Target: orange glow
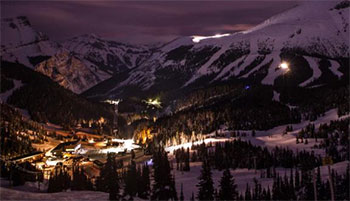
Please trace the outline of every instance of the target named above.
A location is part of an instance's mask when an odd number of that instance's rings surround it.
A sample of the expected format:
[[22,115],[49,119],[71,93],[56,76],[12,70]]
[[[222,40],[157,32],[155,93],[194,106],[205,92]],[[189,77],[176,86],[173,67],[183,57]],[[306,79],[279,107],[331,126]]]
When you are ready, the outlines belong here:
[[136,139],[138,139],[138,142],[144,144],[145,144],[148,139],[152,139],[154,137],[151,134],[151,129],[149,128],[145,129],[144,129],[139,132],[136,136]]
[[280,68],[283,69],[288,70],[289,68],[289,64],[287,62],[283,62],[280,64]]

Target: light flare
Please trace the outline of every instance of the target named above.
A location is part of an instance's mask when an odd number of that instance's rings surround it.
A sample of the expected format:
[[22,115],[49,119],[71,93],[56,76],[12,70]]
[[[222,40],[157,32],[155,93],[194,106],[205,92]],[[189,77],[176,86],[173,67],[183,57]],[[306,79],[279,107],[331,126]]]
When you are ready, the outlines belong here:
[[202,40],[213,38],[219,38],[231,35],[227,33],[225,34],[218,34],[211,36],[192,36],[192,41],[196,43],[200,42]]
[[117,142],[121,144],[117,147],[114,147],[103,149],[100,151],[103,153],[113,152],[114,153],[124,152],[125,150],[130,151],[134,149],[140,148],[140,146],[135,144],[133,139],[125,139],[127,140],[121,139],[117,139],[115,138],[110,141],[115,142]]
[[156,98],[157,99],[152,99],[144,100],[142,101],[146,103],[146,104],[154,106],[158,108],[161,108],[161,102]]
[[111,100],[107,99],[109,100],[102,101],[113,105],[118,105],[121,101],[121,99]]
[[289,64],[286,62],[282,62],[279,67],[282,69],[288,70],[289,68]]

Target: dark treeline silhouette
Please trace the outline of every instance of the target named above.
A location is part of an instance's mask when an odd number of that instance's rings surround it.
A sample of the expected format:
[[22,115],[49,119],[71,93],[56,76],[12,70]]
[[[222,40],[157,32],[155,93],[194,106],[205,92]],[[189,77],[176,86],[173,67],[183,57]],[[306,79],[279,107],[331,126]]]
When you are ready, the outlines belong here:
[[[0,130],[1,131],[0,140],[1,156],[7,158],[12,158],[34,152],[36,150],[32,146],[32,142],[44,142],[43,132],[38,123],[26,121],[22,120],[22,115],[16,110],[9,106],[5,104],[0,104],[1,109]],[[28,133],[27,135],[29,129],[32,133],[31,137],[36,139],[32,140],[30,139]]]
[[[260,183],[255,179],[254,182],[254,186],[250,187],[247,183],[247,186],[244,195],[240,195],[240,200],[309,200],[314,200],[315,193],[314,190],[316,190],[317,200],[331,200],[331,195],[330,184],[329,179],[325,178],[322,179],[320,172],[320,168],[318,167],[315,172],[309,170],[301,169],[302,170],[294,169],[290,169],[289,175],[286,174],[283,176],[277,174],[274,178],[272,188],[268,187],[262,187]],[[349,164],[344,175],[339,175],[333,170],[331,174],[332,180],[334,181],[333,185],[335,190],[335,200],[349,200]]]
[[49,122],[61,125],[67,129],[77,125],[78,122],[83,120],[87,121],[94,120],[96,121],[102,117],[107,120],[107,123],[104,127],[105,132],[110,132],[113,116],[112,108],[108,105],[89,101],[82,97],[77,95],[54,82],[49,78],[22,65],[3,61],[1,61],[1,67],[2,77],[6,77],[6,79],[13,79],[20,80],[24,85],[18,89],[16,89],[8,99],[7,103],[11,104],[17,107],[27,109],[32,119],[38,122]]
[[301,165],[310,169],[319,166],[321,163],[321,158],[313,153],[305,151],[294,152],[287,148],[276,147],[269,151],[266,147],[255,146],[248,142],[237,139],[239,140],[227,141],[223,143],[207,144],[202,143],[202,144],[191,147],[195,150],[192,154],[192,161],[199,161],[208,160],[213,167],[221,170],[227,168],[237,169],[238,168],[246,168],[250,169],[254,168],[259,169],[267,169],[269,175],[271,174],[272,168],[277,167],[291,168],[300,166]]

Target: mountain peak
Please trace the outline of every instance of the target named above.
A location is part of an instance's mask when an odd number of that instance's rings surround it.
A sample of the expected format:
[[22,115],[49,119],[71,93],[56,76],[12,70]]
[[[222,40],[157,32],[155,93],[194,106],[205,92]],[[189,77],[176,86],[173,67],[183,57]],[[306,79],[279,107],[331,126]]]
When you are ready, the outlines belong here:
[[28,18],[25,16],[16,16],[18,17],[9,18],[5,18],[1,19],[1,23],[7,23],[11,28],[15,29],[17,25],[18,26],[28,26],[30,27],[31,25]]

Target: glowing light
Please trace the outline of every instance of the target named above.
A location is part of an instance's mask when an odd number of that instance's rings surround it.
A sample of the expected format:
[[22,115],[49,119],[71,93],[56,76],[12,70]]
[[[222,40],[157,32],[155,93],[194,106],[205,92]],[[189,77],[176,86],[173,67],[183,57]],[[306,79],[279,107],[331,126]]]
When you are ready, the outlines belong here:
[[56,166],[58,163],[63,162],[65,161],[61,159],[50,158],[46,160],[46,165],[51,166]]
[[126,140],[122,139],[118,139],[114,138],[113,140],[112,138],[112,142],[118,142],[121,144],[117,147],[113,147],[101,150],[102,153],[114,152],[115,153],[124,152],[125,150],[130,151],[134,149],[141,147],[135,144],[133,139],[128,139]]
[[211,38],[219,38],[231,35],[229,34],[215,34],[217,35],[209,36],[192,36],[192,41],[196,43],[201,42],[199,41],[203,40]]
[[153,164],[153,159],[152,158],[146,162],[148,166],[154,165]]
[[285,62],[282,62],[279,67],[282,69],[284,69],[288,70],[289,68],[289,64]]
[[174,150],[176,150],[184,148],[184,149],[191,148],[193,144],[194,145],[199,145],[203,143],[204,142],[205,144],[219,142],[223,142],[232,140],[233,138],[232,139],[228,138],[222,138],[218,139],[214,138],[207,138],[205,139],[192,142],[183,143],[178,145],[170,146],[166,147],[165,150],[171,154],[172,154]]
[[161,102],[157,99],[147,99],[149,100],[144,100],[142,101],[146,103],[146,104],[154,106],[158,108],[161,108]]
[[101,150],[102,153],[107,153],[105,154],[110,153],[117,153],[122,152],[125,150],[119,147],[111,147],[113,148],[109,148]]
[[87,142],[91,143],[95,143],[94,139],[91,139]]
[[102,102],[104,102],[115,105],[118,105],[121,101],[121,99],[118,99],[114,100],[106,100]]

